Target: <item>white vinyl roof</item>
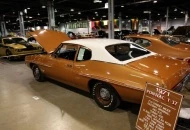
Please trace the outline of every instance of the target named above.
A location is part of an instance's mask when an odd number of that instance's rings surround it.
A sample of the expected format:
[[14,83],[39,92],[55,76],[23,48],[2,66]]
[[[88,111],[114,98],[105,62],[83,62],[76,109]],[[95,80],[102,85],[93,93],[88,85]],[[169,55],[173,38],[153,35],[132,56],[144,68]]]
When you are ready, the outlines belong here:
[[110,39],[78,39],[76,40],[71,40],[62,42],[65,43],[69,43],[81,45],[88,48],[92,51],[92,55],[91,60],[95,60],[100,61],[113,63],[120,64],[125,64],[142,58],[150,56],[150,55],[154,55],[155,54],[151,52],[150,54],[143,56],[142,56],[125,61],[120,61],[112,56],[105,48],[107,46],[116,44],[127,43],[131,44],[132,42],[122,40]]

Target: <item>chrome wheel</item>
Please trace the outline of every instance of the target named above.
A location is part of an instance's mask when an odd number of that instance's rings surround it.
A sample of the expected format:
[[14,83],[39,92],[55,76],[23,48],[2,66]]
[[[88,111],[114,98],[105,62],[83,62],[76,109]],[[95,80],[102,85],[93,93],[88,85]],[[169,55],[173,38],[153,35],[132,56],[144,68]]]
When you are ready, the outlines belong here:
[[100,91],[100,97],[104,100],[109,100],[110,98],[110,92],[105,88],[101,88]]
[[102,108],[109,111],[115,110],[119,105],[120,104],[120,100],[119,96],[115,90],[112,86],[106,83],[102,82],[99,82],[95,83],[92,89],[92,95],[97,104]]

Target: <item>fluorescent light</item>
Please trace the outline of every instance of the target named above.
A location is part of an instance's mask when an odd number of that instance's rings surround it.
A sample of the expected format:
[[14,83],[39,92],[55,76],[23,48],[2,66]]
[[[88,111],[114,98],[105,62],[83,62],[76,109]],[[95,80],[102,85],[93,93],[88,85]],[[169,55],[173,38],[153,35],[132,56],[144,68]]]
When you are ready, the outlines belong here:
[[30,16],[29,18],[32,19],[30,18],[34,18]]
[[154,0],[153,3],[157,3],[157,0]]
[[105,3],[105,7],[103,8],[108,8],[108,3]]
[[125,6],[122,5],[121,7],[123,8]]
[[94,3],[102,3],[102,0],[94,0]]

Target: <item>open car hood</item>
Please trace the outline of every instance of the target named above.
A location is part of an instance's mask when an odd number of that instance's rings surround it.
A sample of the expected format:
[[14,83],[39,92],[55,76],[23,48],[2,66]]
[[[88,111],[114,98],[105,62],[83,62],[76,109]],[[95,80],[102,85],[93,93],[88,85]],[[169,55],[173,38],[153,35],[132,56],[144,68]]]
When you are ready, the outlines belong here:
[[61,32],[50,30],[36,30],[38,31],[30,32],[28,33],[33,36],[40,45],[49,53],[53,51],[63,42],[69,40],[71,40],[66,34]]

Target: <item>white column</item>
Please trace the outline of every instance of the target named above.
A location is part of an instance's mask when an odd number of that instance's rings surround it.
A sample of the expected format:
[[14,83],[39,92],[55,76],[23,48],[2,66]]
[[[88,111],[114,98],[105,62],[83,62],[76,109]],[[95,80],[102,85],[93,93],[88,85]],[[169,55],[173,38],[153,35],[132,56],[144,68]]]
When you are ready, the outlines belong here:
[[186,26],[188,22],[188,17],[189,19],[188,15],[188,11],[186,11],[185,14],[185,21],[184,25]]
[[47,3],[48,19],[49,27],[50,30],[54,30],[55,28],[55,17],[54,6],[54,2],[52,0],[48,0]]
[[19,20],[20,28],[20,32],[22,36],[25,36],[25,30],[24,26],[23,13],[21,10],[19,13]]
[[169,29],[168,28],[168,23],[169,11],[169,7],[167,7],[166,18],[166,26],[165,30]]
[[109,39],[114,39],[114,0],[108,0],[108,20],[109,24],[108,27]]

